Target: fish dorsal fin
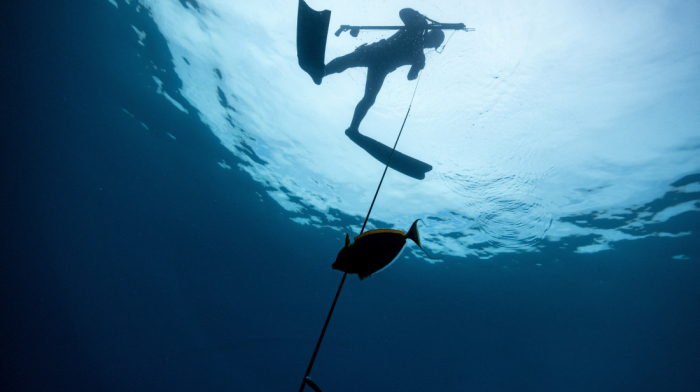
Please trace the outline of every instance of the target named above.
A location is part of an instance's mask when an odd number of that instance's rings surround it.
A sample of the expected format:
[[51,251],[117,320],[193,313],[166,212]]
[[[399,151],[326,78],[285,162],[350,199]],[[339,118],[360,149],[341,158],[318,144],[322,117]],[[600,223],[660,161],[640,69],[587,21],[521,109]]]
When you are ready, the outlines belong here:
[[351,244],[349,234],[346,233],[345,242],[345,247],[347,247]]

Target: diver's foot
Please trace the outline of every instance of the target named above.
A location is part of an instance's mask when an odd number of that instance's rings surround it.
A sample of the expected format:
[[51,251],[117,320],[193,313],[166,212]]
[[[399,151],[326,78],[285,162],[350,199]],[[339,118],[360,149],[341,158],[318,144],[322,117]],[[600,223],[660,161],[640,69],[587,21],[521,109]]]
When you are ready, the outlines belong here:
[[313,81],[318,85],[321,85],[323,79],[326,74],[325,71],[325,64],[323,69],[322,69],[318,72],[316,72],[314,76],[312,76]]

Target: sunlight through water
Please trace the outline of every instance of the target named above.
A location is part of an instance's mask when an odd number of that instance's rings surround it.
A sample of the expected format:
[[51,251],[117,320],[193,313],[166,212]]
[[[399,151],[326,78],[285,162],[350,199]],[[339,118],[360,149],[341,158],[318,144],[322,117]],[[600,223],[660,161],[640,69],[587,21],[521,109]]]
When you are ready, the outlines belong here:
[[[332,10],[325,62],[391,34],[362,31],[358,37],[331,34],[342,24],[399,25],[398,10],[409,6],[440,22],[462,22],[477,31],[454,33],[442,54],[429,50],[413,105],[397,150],[432,166],[421,181],[390,169],[372,213],[373,220],[403,231],[418,217],[427,223],[421,229],[426,248],[436,254],[488,258],[498,253],[536,251],[541,241],[594,234],[594,238],[578,252],[606,250],[612,242],[656,235],[684,235],[623,229],[649,225],[655,220],[643,214],[643,206],[678,190],[672,183],[700,171],[700,46],[700,3],[679,1],[449,1],[307,1],[311,8]],[[296,1],[140,0],[167,40],[181,85],[180,94],[199,110],[200,117],[227,148],[246,162],[237,168],[248,172],[299,223],[337,229],[339,238],[360,228],[340,225],[332,210],[363,220],[384,167],[351,141],[344,132],[363,93],[366,70],[360,67],[326,77],[319,87],[298,66],[296,54]],[[359,129],[362,134],[392,147],[417,82],[405,79],[409,67],[402,67],[388,76],[376,102]],[[599,227],[573,216],[635,215],[619,227]],[[696,199],[667,212],[671,216],[699,208]],[[134,39],[148,46],[150,40],[135,27]],[[162,94],[174,88],[164,84]]]

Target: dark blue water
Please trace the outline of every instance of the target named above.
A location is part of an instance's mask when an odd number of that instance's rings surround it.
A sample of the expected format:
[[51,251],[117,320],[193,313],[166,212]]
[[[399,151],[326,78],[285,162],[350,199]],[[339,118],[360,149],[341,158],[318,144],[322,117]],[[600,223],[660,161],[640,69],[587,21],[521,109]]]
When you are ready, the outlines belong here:
[[[2,253],[0,276],[2,356],[0,383],[6,391],[88,391],[297,390],[342,274],[329,268],[341,246],[335,232],[296,224],[245,172],[236,169],[237,160],[198,119],[196,110],[180,96],[167,45],[148,15],[121,4],[118,10],[107,1],[26,1],[5,4],[2,14],[2,97],[0,153],[3,192],[0,200]],[[312,374],[324,391],[694,391],[700,383],[700,261],[699,214],[691,211],[659,224],[659,231],[692,234],[676,238],[657,237],[631,242],[617,242],[613,250],[590,254],[576,254],[577,242],[543,242],[539,253],[497,256],[489,261],[451,258],[433,265],[412,257],[365,281],[349,275]],[[185,115],[155,91],[152,75],[160,78],[189,113]],[[654,212],[678,203],[683,194],[671,194],[644,207]],[[138,46],[131,25],[146,26],[150,47]],[[224,158],[235,170],[223,170],[217,163]],[[687,176],[679,184],[698,181]],[[148,125],[148,130],[124,110]]]

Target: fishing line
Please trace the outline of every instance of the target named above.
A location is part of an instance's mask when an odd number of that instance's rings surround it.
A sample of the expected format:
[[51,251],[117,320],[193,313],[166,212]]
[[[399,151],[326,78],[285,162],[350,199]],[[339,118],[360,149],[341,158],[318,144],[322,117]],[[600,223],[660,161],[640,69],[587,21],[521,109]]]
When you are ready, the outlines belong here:
[[453,32],[445,43],[442,47],[441,50],[435,49],[435,52],[439,53],[437,54],[442,54],[444,51],[447,45],[456,32],[458,30],[454,30]]
[[[302,392],[307,384],[313,389],[318,392],[321,392],[309,376],[324,336],[335,306],[347,276],[347,272],[345,272],[343,276],[324,325],[310,362],[300,388],[299,392]],[[371,204],[360,232],[360,236],[363,233],[375,202],[379,191],[381,187],[392,158],[401,135],[411,108],[420,81],[421,73],[419,73],[418,79],[406,114],[391,153],[388,160]]]
[[[347,272],[345,272],[342,278],[320,335],[299,391],[302,392],[307,384],[315,391],[322,392],[309,376],[317,355],[328,325],[344,283],[347,276]],[[420,73],[408,108],[398,135],[388,160],[374,196],[365,219],[361,228],[360,235],[364,232],[365,228],[386,174],[395,151],[409,114],[415,97],[422,73]],[[440,50],[434,49],[437,53],[442,54],[451,39],[457,31],[455,29]],[[466,29],[464,31],[470,31]]]
[[418,80],[406,114],[402,124],[401,128],[386,165],[382,176],[366,217],[361,230],[360,234],[362,234],[364,230],[368,220],[370,214],[382,184],[392,158],[406,122],[408,116],[410,112],[411,108],[417,89],[418,85],[420,81],[420,73],[418,79]]

